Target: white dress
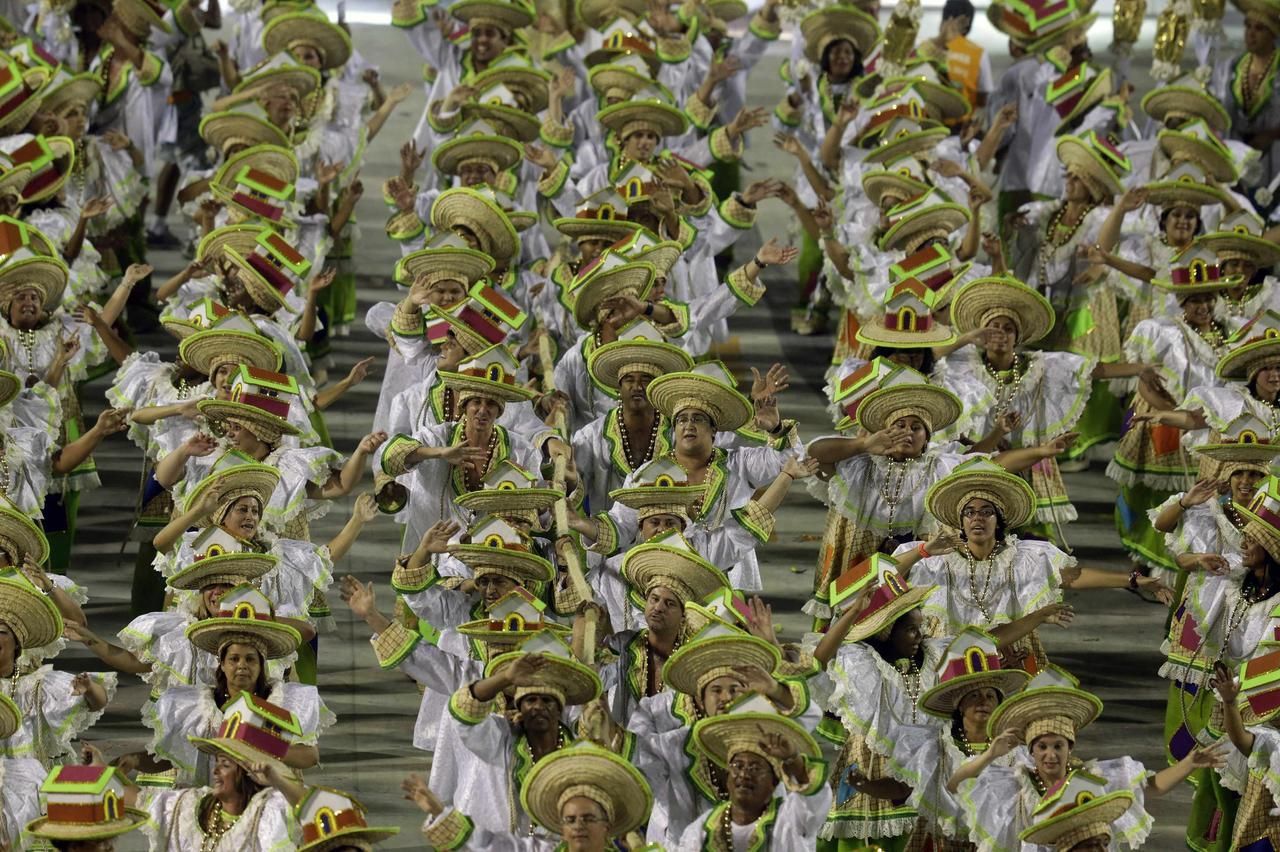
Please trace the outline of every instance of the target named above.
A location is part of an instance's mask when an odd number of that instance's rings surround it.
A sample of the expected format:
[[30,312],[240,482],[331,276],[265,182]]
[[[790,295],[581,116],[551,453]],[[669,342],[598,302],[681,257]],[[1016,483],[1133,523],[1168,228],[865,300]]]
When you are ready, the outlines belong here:
[[[292,852],[301,841],[300,831],[288,801],[276,790],[269,788],[256,793],[241,815],[210,852]],[[142,829],[149,839],[151,852],[172,852],[176,850],[202,850],[206,836],[199,822],[200,801],[211,792],[208,787],[170,790],[143,789],[138,805],[149,813],[150,819]]]
[[[15,692],[10,695],[21,711],[22,723],[16,732],[6,740],[0,740],[0,758],[34,758],[47,769],[72,758],[75,753],[73,741],[97,722],[105,710],[91,711],[83,696],[73,693],[74,675],[45,665],[18,678]],[[109,703],[116,690],[118,676],[114,673],[92,673],[90,678],[104,688]],[[11,682],[6,680],[1,688],[8,694]]]

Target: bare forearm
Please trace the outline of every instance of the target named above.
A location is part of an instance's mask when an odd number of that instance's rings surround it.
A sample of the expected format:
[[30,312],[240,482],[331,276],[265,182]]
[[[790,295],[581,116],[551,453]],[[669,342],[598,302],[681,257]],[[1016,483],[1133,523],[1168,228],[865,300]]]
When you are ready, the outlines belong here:
[[329,542],[328,547],[330,552],[331,560],[335,563],[346,556],[361,533],[364,523],[360,518],[352,516],[341,531]]
[[124,649],[95,636],[85,644],[86,648],[102,662],[118,672],[142,675],[151,671],[151,665],[141,662],[135,655]]
[[289,747],[282,761],[289,767],[297,769],[307,769],[316,766],[319,761],[318,747],[313,745],[293,744],[288,746]]
[[1053,456],[1051,452],[1040,446],[1009,450],[993,456],[992,460],[1008,471],[1016,473],[1028,469],[1038,462]]
[[96,712],[106,707],[109,699],[105,689],[102,684],[94,680],[90,680],[89,684],[83,695],[83,699],[92,712]]
[[758,498],[757,503],[763,508],[772,513],[777,511],[790,489],[793,479],[789,473],[782,471],[770,484],[762,495]]
[[1103,253],[1103,258],[1106,265],[1132,278],[1138,279],[1149,283],[1155,277],[1155,270],[1151,267],[1125,259],[1108,251]]
[[68,265],[74,262],[78,257],[83,247],[83,242],[85,237],[88,220],[82,216],[78,220],[63,250],[63,256]]
[[807,447],[807,455],[824,465],[835,465],[849,458],[865,452],[865,438],[830,437],[815,440]]
[[1247,756],[1251,755],[1255,740],[1254,735],[1244,726],[1242,717],[1238,708],[1234,702],[1223,702],[1224,712],[1224,729],[1232,744],[1243,754]]
[[313,290],[308,293],[304,311],[294,338],[301,342],[309,342],[314,337],[317,315],[317,292]]
[[103,342],[109,355],[117,364],[121,364],[133,353],[134,349],[114,331],[111,325],[98,315],[93,323],[94,331]]
[[86,460],[105,437],[104,433],[95,426],[84,433],[81,437],[60,449],[54,456],[52,468],[55,475],[64,475],[68,474]]
[[839,169],[842,157],[842,140],[847,124],[838,121],[833,123],[827,132],[820,147],[819,156],[825,168],[833,174]]

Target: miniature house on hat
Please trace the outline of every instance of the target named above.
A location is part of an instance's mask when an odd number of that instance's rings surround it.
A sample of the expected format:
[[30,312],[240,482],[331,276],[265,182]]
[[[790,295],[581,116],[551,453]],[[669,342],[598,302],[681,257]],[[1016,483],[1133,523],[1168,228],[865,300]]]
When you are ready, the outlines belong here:
[[252,406],[282,419],[287,419],[291,403],[299,394],[298,382],[293,376],[244,365],[240,365],[232,379],[230,391],[232,401]]
[[951,282],[954,276],[953,263],[954,258],[948,247],[941,243],[934,243],[918,250],[890,267],[890,281],[896,281],[908,278],[915,278],[921,281],[934,291],[941,292],[945,286]]
[[210,526],[201,531],[190,544],[195,554],[195,561],[229,554],[245,552],[251,549],[247,542],[227,532],[219,526]]
[[258,238],[254,250],[246,259],[249,265],[273,286],[282,295],[304,284],[312,266],[311,261],[305,257],[286,239],[278,233],[265,228]]
[[491,515],[480,519],[468,529],[468,536],[471,544],[497,548],[525,548],[525,537],[504,519],[496,516]]
[[226,592],[218,601],[219,610],[215,617],[224,618],[255,620],[273,620],[274,606],[263,592],[251,585],[242,584]]
[[478,353],[469,360],[459,365],[458,373],[498,383],[515,384],[519,365],[507,347],[497,344]]
[[660,458],[646,463],[633,472],[633,481],[638,486],[661,487],[684,486],[688,484],[688,473],[681,465],[669,458]]
[[224,308],[222,314],[218,316],[207,326],[210,330],[242,332],[260,336],[258,329],[246,315],[237,311],[231,311]]
[[231,313],[230,309],[212,299],[206,298],[195,304],[189,312],[187,320],[190,324],[202,328],[211,328],[220,320],[226,317]]
[[830,582],[830,605],[834,611],[839,609],[843,603],[859,593],[870,585],[884,582],[881,577],[891,574],[896,577],[899,566],[893,558],[884,554],[877,553],[852,566]]
[[55,768],[41,785],[40,792],[45,805],[45,813],[51,822],[91,825],[117,821],[124,818],[125,810],[124,800],[125,784],[113,766],[69,765]]
[[895,368],[894,363],[883,357],[878,357],[834,379],[831,386],[831,400],[844,414],[837,428],[843,429],[850,428],[856,421],[860,404],[869,395],[880,388],[880,384]]
[[885,306],[884,323],[886,328],[897,331],[920,332],[929,330],[935,324],[932,315],[937,296],[927,285],[915,278],[907,278],[894,285]]
[[1247,705],[1251,715],[1260,721],[1270,719],[1280,712],[1280,645],[1269,645],[1265,643],[1259,650],[1267,653],[1260,653],[1241,665],[1240,672],[1240,692],[1238,701],[1243,705]]
[[515,490],[532,487],[536,479],[533,475],[522,467],[513,463],[508,459],[501,462],[497,465],[487,474],[482,483],[484,489],[503,490]]
[[469,294],[491,320],[495,320],[507,328],[508,333],[516,331],[523,327],[528,317],[527,313],[501,290],[495,287],[484,278],[472,285]]
[[[342,792],[324,787],[310,787],[303,799],[294,807],[294,813],[302,832],[302,846],[321,843],[332,836],[368,830],[367,811],[363,804],[356,799]],[[380,835],[393,834],[399,829],[373,829]],[[353,843],[351,848],[364,848]]]
[[538,630],[545,626],[545,612],[546,604],[522,587],[517,587],[497,601],[489,610],[489,629],[496,632],[509,630],[516,631]]
[[222,708],[224,719],[217,738],[236,740],[278,759],[285,757],[291,742],[303,735],[302,729],[291,711],[273,704],[248,692],[242,692]]

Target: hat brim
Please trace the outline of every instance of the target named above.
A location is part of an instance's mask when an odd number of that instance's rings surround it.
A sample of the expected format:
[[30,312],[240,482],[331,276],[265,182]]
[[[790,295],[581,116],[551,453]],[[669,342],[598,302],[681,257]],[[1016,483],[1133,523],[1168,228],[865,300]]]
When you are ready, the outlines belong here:
[[464,123],[479,119],[500,125],[504,128],[511,131],[513,138],[522,143],[529,143],[539,138],[540,122],[537,117],[509,105],[469,102],[461,108],[462,119]]
[[331,852],[338,849],[353,847],[358,843],[368,844],[372,846],[399,834],[400,827],[364,827],[356,828],[340,829],[313,843],[300,845],[297,852]]
[[244,618],[215,617],[199,620],[187,628],[186,635],[193,645],[215,656],[226,643],[235,641],[236,637],[248,637],[263,653],[266,659],[281,659],[294,653],[301,643],[301,635],[294,627],[280,622]]
[[[630,20],[637,20],[645,14],[646,6],[643,0],[577,0],[576,6],[579,18],[591,29],[600,30],[624,13],[628,15]],[[588,66],[593,65],[588,58]]]
[[265,95],[267,91],[279,85],[285,86],[293,90],[301,100],[318,89],[321,84],[321,77],[318,71],[308,66],[292,65],[261,70],[255,73],[251,71],[234,89],[235,94],[251,92],[258,97]]
[[9,262],[0,268],[0,303],[6,303],[17,293],[27,289],[34,289],[40,294],[43,306],[47,312],[55,309],[60,303],[68,281],[68,269],[62,261],[55,258],[37,256]]
[[184,339],[180,345],[179,351],[182,361],[197,371],[211,378],[217,364],[231,363],[274,372],[279,370],[284,356],[278,345],[264,336],[236,330],[221,330],[214,328],[194,334]]
[[277,566],[279,559],[271,554],[251,552],[232,552],[203,558],[168,578],[168,585],[175,590],[198,591],[209,585],[227,583],[234,579],[233,585],[252,582],[266,575]]
[[206,329],[204,325],[198,325],[189,321],[172,319],[165,319],[160,322],[165,330],[175,338],[180,341],[193,334]]
[[560,801],[566,790],[579,784],[588,783],[609,795],[612,808],[612,818],[608,830],[609,836],[622,837],[646,823],[653,805],[653,794],[644,776],[631,764],[616,755],[601,749],[579,750],[558,759],[550,758],[539,761],[528,774],[520,792],[521,805],[534,821],[548,830],[557,833],[561,830]]
[[63,624],[60,614],[52,602],[24,579],[10,578],[0,578],[0,621],[9,626],[19,640],[24,649],[40,648],[54,643],[62,637]]
[[1161,130],[1157,138],[1159,147],[1174,163],[1189,161],[1202,167],[1218,181],[1227,184],[1233,184],[1238,178],[1238,172],[1229,155],[1199,139],[1177,131]]
[[279,16],[270,21],[261,33],[263,46],[268,56],[286,52],[293,43],[300,41],[316,45],[321,52],[325,71],[341,68],[350,58],[352,51],[351,39],[346,32],[326,19],[309,12],[299,12]]
[[[49,555],[49,543],[41,529],[24,514],[6,504],[0,507],[0,536],[12,542],[20,552],[13,555],[13,565],[21,565],[28,556],[39,565],[44,563]],[[0,380],[4,380],[5,376],[10,374],[0,373]]]
[[1030,679],[1030,675],[1022,669],[999,669],[997,670],[961,675],[934,686],[921,695],[918,704],[921,710],[932,715],[948,719],[959,706],[965,695],[975,690],[989,688],[998,690],[1002,696],[1009,696],[1023,688]]
[[242,142],[250,146],[269,145],[288,147],[290,142],[283,132],[268,122],[254,116],[241,112],[220,112],[205,116],[199,126],[200,136],[207,144],[225,153],[226,149],[231,142]]
[[993,738],[1006,729],[1013,728],[1019,731],[1020,738],[1030,724],[1040,719],[1055,716],[1062,716],[1071,719],[1077,733],[1098,718],[1102,711],[1102,703],[1099,698],[1083,690],[1064,687],[1045,687],[1025,691],[1006,698],[992,713],[987,724],[988,736]]
[[1058,140],[1056,150],[1059,160],[1068,171],[1074,170],[1082,172],[1101,185],[1114,196],[1122,192],[1123,187],[1118,177],[1088,144],[1074,136],[1067,136]]
[[879,242],[880,250],[897,250],[924,232],[933,232],[951,234],[970,221],[970,212],[960,204],[944,203],[934,205],[915,214],[907,216],[895,224],[884,234]]
[[991,493],[999,499],[998,508],[1008,528],[1015,529],[1029,523],[1035,513],[1035,493],[1024,479],[1012,473],[998,473],[994,471],[972,471],[955,473],[936,482],[926,493],[925,503],[928,511],[944,525],[961,530],[963,522],[961,513],[964,507],[960,502],[966,495],[976,490]]
[[565,496],[561,491],[550,488],[527,488],[501,489],[487,488],[466,493],[453,498],[456,505],[480,514],[494,514],[498,515],[515,511],[541,511],[549,509],[559,500]]
[[301,433],[299,428],[283,418],[272,415],[252,406],[228,400],[206,399],[199,402],[197,406],[201,414],[212,420],[225,421],[232,418],[245,420],[279,432],[283,436],[295,436]]
[[482,250],[500,264],[509,261],[520,246],[517,232],[504,211],[488,199],[469,189],[457,188],[445,192],[438,196],[431,209],[432,226],[438,230],[451,231],[456,226],[462,226],[473,232],[482,243]]
[[1223,379],[1247,380],[1254,364],[1259,361],[1270,358],[1280,358],[1280,338],[1264,338],[1264,339],[1244,344],[1236,347],[1220,358],[1216,368],[1216,374]]
[[592,67],[588,73],[588,81],[597,95],[602,96],[612,90],[622,90],[632,95],[655,85],[655,81],[652,76],[640,73],[634,67],[605,64]]
[[692,734],[696,746],[718,766],[726,767],[733,755],[729,753],[730,741],[737,738],[732,736],[734,731],[749,728],[763,740],[775,734],[787,741],[798,755],[816,760],[821,759],[821,750],[817,743],[807,731],[792,719],[780,715],[767,713],[744,712],[726,714],[702,719],[695,724]]
[[934,585],[925,587],[913,587],[870,614],[859,618],[851,628],[845,640],[847,642],[858,642],[875,636],[893,625],[897,620],[911,611],[923,605],[924,601],[939,587]]
[[[233,490],[251,490],[260,501],[263,507],[267,506],[280,479],[280,474],[275,468],[261,464],[243,464],[208,475],[195,486],[184,502],[184,511],[189,511],[199,504],[205,493],[210,489],[218,489],[220,494]],[[211,515],[198,520],[199,525],[207,526],[216,525],[217,519]]]
[[665,241],[628,255],[633,262],[650,263],[655,269],[655,277],[667,277],[672,267],[679,259],[683,252],[682,248],[678,243],[671,241]]
[[762,639],[744,633],[740,635],[721,635],[689,642],[678,649],[669,657],[662,669],[662,681],[679,692],[692,696],[700,705],[702,698],[698,689],[698,682],[704,674],[713,669],[725,667],[755,666],[771,674],[781,662],[781,656],[775,646]]
[[845,6],[833,6],[810,13],[802,19],[800,26],[804,41],[804,56],[815,65],[820,64],[823,52],[828,44],[837,39],[849,40],[864,58],[868,55],[880,35],[879,27],[875,19],[860,10]]
[[1113,92],[1113,75],[1111,69],[1103,67],[1088,83],[1085,91],[1066,116],[1062,117],[1054,135],[1062,135],[1076,119],[1084,115],[1091,109]]
[[884,325],[883,318],[878,318],[858,328],[856,339],[860,342],[875,346],[899,348],[931,347],[944,345],[954,341],[957,337],[950,327],[934,321],[928,330],[916,331],[897,329],[891,329]]
[[1230,118],[1223,106],[1203,91],[1181,86],[1164,86],[1148,93],[1141,101],[1141,107],[1155,121],[1165,123],[1166,117],[1172,113],[1179,113],[1203,119],[1212,129],[1221,134],[1226,133],[1230,127]]
[[444,371],[440,371],[438,375],[444,383],[445,387],[451,389],[460,397],[480,396],[503,404],[528,401],[536,397],[537,393],[519,385],[492,381],[483,378]]
[[1059,839],[1076,830],[1092,824],[1111,825],[1122,817],[1134,803],[1134,794],[1127,790],[1117,790],[1072,807],[1068,812],[1036,822],[1019,834],[1024,843],[1032,845],[1055,847]]
[[684,113],[672,106],[651,100],[625,101],[604,108],[597,113],[597,119],[600,124],[616,134],[621,132],[629,123],[641,121],[657,126],[660,137],[680,136],[688,129],[688,120]]
[[458,19],[468,23],[475,17],[499,22],[511,32],[531,25],[534,20],[533,15],[522,6],[508,2],[490,2],[490,0],[462,0],[449,8],[450,13]]
[[869,433],[876,433],[888,427],[890,417],[896,412],[905,409],[923,409],[929,413],[931,433],[942,431],[959,417],[963,407],[959,398],[945,388],[927,384],[912,384],[880,389],[867,396],[858,406],[858,424]]
[[634,261],[599,272],[591,272],[580,282],[575,282],[570,291],[574,318],[583,329],[594,326],[598,307],[603,303],[624,293],[632,293],[639,299],[645,299],[656,277],[656,269],[652,264]]
[[189,740],[200,752],[214,757],[224,756],[230,759],[246,770],[252,765],[257,763],[273,765],[282,776],[287,778],[296,777],[296,773],[279,759],[252,747],[240,740],[225,738],[208,738],[189,736]]
[[103,840],[114,838],[144,826],[150,820],[147,812],[131,808],[125,808],[121,819],[97,823],[65,823],[52,821],[46,816],[39,817],[26,825],[26,833],[49,840],[60,841],[80,841]]
[[1209,281],[1195,284],[1181,283],[1176,283],[1169,279],[1153,278],[1150,283],[1155,288],[1171,293],[1179,298],[1200,293],[1218,293],[1241,285],[1245,283],[1243,276],[1239,275],[1221,277],[1215,281]]
[[658,506],[680,507],[686,510],[696,504],[705,496],[706,486],[649,485],[615,489],[608,493],[610,499],[629,508],[637,510]]
[[555,578],[555,568],[547,559],[530,552],[524,552],[476,544],[456,544],[448,546],[448,552],[469,567],[476,576],[486,573],[486,569],[500,569],[506,572],[517,574],[524,578],[525,585],[541,582],[547,582]]
[[453,138],[436,148],[431,161],[437,170],[447,175],[456,175],[461,164],[467,160],[481,159],[495,163],[498,173],[507,171],[521,161],[523,153],[519,143],[504,137],[476,134]]
[[623,557],[622,574],[630,586],[633,599],[637,597],[642,598],[654,585],[662,585],[657,579],[667,576],[675,578],[691,591],[691,596],[686,602],[700,602],[716,591],[730,587],[727,577],[711,563],[687,550],[657,544],[636,545]]
[[1147,202],[1160,208],[1182,206],[1197,208],[1226,202],[1227,195],[1217,187],[1192,181],[1181,180],[1177,181],[1158,181],[1146,185]]
[[102,85],[97,76],[87,73],[74,76],[60,85],[40,95],[40,109],[58,114],[75,105],[87,107],[99,97]]
[[904,201],[923,194],[930,189],[928,184],[897,172],[884,170],[869,172],[862,178],[862,187],[864,192],[875,207],[879,208],[884,197],[892,192]]
[[528,101],[525,108],[529,114],[536,115],[546,109],[549,99],[549,84],[551,76],[548,72],[532,67],[498,67],[478,73],[472,79],[469,84],[479,91],[485,91],[496,85],[503,85],[514,92],[522,93]]
[[1225,255],[1242,256],[1251,260],[1260,268],[1266,268],[1280,263],[1280,245],[1250,234],[1230,232],[1214,232],[1197,238],[1197,243],[1208,250],[1213,252],[1221,258]]
[[674,345],[658,341],[642,340],[618,340],[595,349],[588,361],[588,368],[594,380],[601,385],[615,391],[619,389],[621,378],[618,369],[634,364],[642,364],[652,367],[658,376],[679,372],[686,372],[694,366],[693,360],[685,351]]
[[595,219],[567,217],[553,220],[552,224],[561,233],[573,239],[601,239],[611,244],[634,234],[641,226],[637,223],[616,219]]
[[550,631],[562,636],[572,633],[572,627],[552,622],[544,622],[538,629],[518,630],[493,630],[491,621],[486,618],[461,624],[455,629],[459,633],[486,644],[509,644],[516,647],[526,639],[546,631]]
[[652,404],[669,420],[674,420],[679,405],[687,399],[702,399],[721,413],[720,421],[713,424],[715,430],[723,432],[735,432],[754,419],[754,410],[752,402],[735,389],[709,377],[694,373],[676,373],[657,377],[647,386],[647,393]]
[[465,282],[467,287],[486,276],[494,267],[493,259],[482,252],[473,249],[453,246],[416,251],[404,256],[397,262],[394,275],[396,282],[410,287],[420,274],[448,271],[454,279]]
[[1239,464],[1267,468],[1280,456],[1280,444],[1253,442],[1238,442],[1236,443],[1222,443],[1201,445],[1192,449],[1196,453],[1224,465]]
[[1039,341],[1049,333],[1054,323],[1053,308],[1045,297],[1015,279],[986,277],[973,280],[958,290],[952,300],[950,315],[956,331],[962,334],[982,327],[982,319],[991,309],[1004,308],[1013,312],[1018,320],[1018,344],[1025,346]]
[[1031,41],[1026,47],[1028,53],[1036,54],[1043,53],[1062,43],[1075,34],[1087,32],[1097,20],[1097,14],[1090,12],[1063,26],[1057,28]]
[[[574,660],[558,656],[546,655],[544,664],[534,676],[534,683],[522,686],[526,691],[536,694],[539,687],[546,687],[557,690],[563,696],[565,707],[583,705],[595,699],[600,693],[602,688],[601,681],[592,669]],[[525,652],[517,650],[495,657],[486,668],[486,677],[492,677],[525,656]]]
[[870,149],[864,158],[864,162],[885,164],[924,151],[930,151],[944,138],[950,134],[948,128],[939,126],[923,129],[919,131],[899,134],[890,140],[881,135],[881,142],[877,147]]
[[241,224],[221,227],[209,232],[197,245],[197,258],[201,260],[222,260],[227,258],[225,251],[229,247],[243,257],[253,252],[264,229],[263,225],[253,224]]

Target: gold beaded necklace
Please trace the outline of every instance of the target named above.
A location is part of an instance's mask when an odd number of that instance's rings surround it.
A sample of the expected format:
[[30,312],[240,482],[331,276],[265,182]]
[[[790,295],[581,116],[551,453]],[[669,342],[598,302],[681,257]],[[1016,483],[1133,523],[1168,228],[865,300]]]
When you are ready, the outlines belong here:
[[1050,284],[1047,270],[1049,262],[1056,250],[1070,243],[1096,205],[1090,201],[1073,225],[1064,224],[1067,208],[1066,202],[1059,206],[1047,224],[1045,238],[1038,252],[1039,283],[1041,288],[1047,288]]
[[891,533],[897,510],[905,485],[905,481],[910,470],[910,466],[913,459],[896,460],[885,457],[888,468],[880,484],[880,494],[884,503],[888,506],[888,516],[886,524],[886,530]]
[[911,701],[912,725],[918,721],[918,702],[922,689],[922,680],[920,668],[914,659],[901,659],[895,662],[895,666],[901,678],[905,692]]
[[201,846],[201,852],[214,852],[218,847],[224,835],[231,830],[239,819],[239,815],[232,815],[226,812],[219,801],[211,812],[212,824],[202,828],[205,836]]
[[1008,409],[1017,395],[1022,381],[1025,376],[1025,366],[1022,355],[1015,355],[1011,367],[1007,370],[999,370],[990,363],[988,357],[984,354],[981,360],[984,368],[996,385],[994,415],[997,419]]
[[35,329],[15,329],[22,347],[26,354],[27,368],[28,375],[33,375],[36,373],[35,366],[35,351],[37,343],[37,337]]
[[660,416],[655,410],[647,448],[644,456],[636,458],[633,454],[621,406],[615,410],[615,418],[625,459],[630,469],[634,470],[642,464],[652,458],[656,445],[660,429]]
[[[971,596],[983,615],[986,624],[992,623],[993,619],[988,600],[995,568],[995,558],[1001,548],[997,547],[987,558],[979,560],[973,555],[967,545],[962,545],[962,551],[966,560],[969,588]],[[977,568],[980,562],[988,566],[980,594],[978,590],[977,575]]]

